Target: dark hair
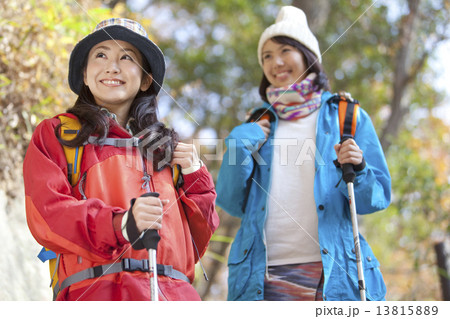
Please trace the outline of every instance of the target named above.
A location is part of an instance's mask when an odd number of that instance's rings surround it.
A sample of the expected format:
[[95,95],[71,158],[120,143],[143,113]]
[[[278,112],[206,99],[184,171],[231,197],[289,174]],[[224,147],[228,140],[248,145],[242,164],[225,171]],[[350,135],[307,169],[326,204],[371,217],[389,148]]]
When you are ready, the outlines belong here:
[[[314,80],[314,84],[316,87],[316,89],[321,89],[328,90],[330,89],[327,75],[326,74],[321,63],[317,60],[317,56],[309,49],[299,42],[289,37],[283,36],[276,36],[270,39],[277,43],[282,44],[286,44],[291,46],[297,49],[302,54],[307,71],[307,75],[314,73],[318,74]],[[267,79],[264,72],[259,87],[259,93],[262,99],[266,102],[268,102],[266,94],[266,90],[271,84]]]
[[[157,113],[157,101],[153,85],[147,91],[139,91],[131,105],[129,113],[129,126],[133,135],[140,135],[145,143],[139,146],[144,156],[153,162],[154,170],[160,170],[169,164],[172,159],[174,150],[179,140],[178,134],[172,129],[166,127],[163,123],[158,120]],[[77,147],[83,145],[91,135],[97,136],[99,144],[107,137],[110,127],[110,120],[108,116],[105,112],[101,111],[101,107],[96,104],[94,97],[88,87],[83,84],[75,104],[66,111],[76,116],[79,120],[81,125],[81,129],[75,138],[69,141],[62,139],[59,132],[61,124],[55,128],[55,133],[61,144],[71,147]],[[143,68],[148,74],[152,74],[146,58],[143,58]],[[85,61],[83,69],[84,70],[88,61]]]

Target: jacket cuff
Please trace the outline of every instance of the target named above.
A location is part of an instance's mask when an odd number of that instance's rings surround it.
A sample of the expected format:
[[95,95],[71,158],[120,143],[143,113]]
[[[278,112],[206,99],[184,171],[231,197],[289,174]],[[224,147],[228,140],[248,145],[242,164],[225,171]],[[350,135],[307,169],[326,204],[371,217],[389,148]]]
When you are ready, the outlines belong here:
[[182,168],[181,171],[183,175],[186,175],[191,174],[202,168],[204,165],[202,161],[200,159],[199,162],[195,164],[190,167],[186,168]]
[[[366,163],[364,157],[363,158],[361,163],[357,165],[353,165],[354,170],[355,172],[359,172],[363,170],[366,166]],[[339,163],[337,159],[336,158],[333,162],[336,167],[338,168],[342,168],[340,163]]]
[[196,194],[200,194],[210,190],[214,188],[214,184],[212,178],[205,165],[204,164],[201,168],[191,174],[183,175],[184,183],[182,189],[188,194],[192,193]]
[[125,238],[123,235],[122,230],[122,221],[125,215],[126,211],[122,211],[124,212],[114,214],[113,219],[113,225],[115,234],[119,244],[120,245],[122,246],[128,243],[129,243]]
[[357,172],[361,171],[366,167],[366,163],[364,158],[363,156],[362,161],[360,164],[356,165],[354,165],[354,171]]

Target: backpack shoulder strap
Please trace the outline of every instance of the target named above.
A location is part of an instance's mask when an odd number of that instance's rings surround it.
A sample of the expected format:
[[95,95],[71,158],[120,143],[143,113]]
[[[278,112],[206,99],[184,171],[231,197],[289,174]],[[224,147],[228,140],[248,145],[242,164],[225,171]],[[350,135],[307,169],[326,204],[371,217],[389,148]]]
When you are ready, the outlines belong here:
[[175,165],[172,167],[172,171],[173,183],[175,188],[178,192],[178,190],[182,185],[183,187],[184,181],[183,176],[181,172],[181,168],[179,165]]
[[[339,92],[339,95],[336,95],[333,99],[334,102],[338,103],[339,120],[340,132],[340,145],[346,140],[350,138],[354,138],[356,130],[359,105],[359,102],[355,99],[353,99],[349,93],[345,92]],[[359,171],[365,168],[366,163],[363,157],[361,164],[354,166],[354,171]],[[336,160],[333,161],[336,167],[341,167],[340,163]]]
[[[83,152],[84,146],[75,147],[75,148],[62,145],[66,158],[67,162],[68,178],[72,186],[76,185],[78,181],[80,173],[81,160]],[[62,124],[61,129],[61,138],[65,140],[71,140],[75,138],[81,128],[81,125],[78,119],[63,115],[58,116]]]
[[339,121],[341,142],[346,139],[350,138],[354,138],[356,130],[357,120],[357,115],[359,106],[359,102],[351,97],[351,95],[346,92],[340,92],[338,97],[339,99],[338,109],[339,111]]
[[246,123],[256,122],[257,121],[265,119],[269,120],[269,122],[271,122],[275,121],[275,115],[269,110],[264,108],[260,108],[254,111],[253,112],[252,110],[250,115],[246,121]]

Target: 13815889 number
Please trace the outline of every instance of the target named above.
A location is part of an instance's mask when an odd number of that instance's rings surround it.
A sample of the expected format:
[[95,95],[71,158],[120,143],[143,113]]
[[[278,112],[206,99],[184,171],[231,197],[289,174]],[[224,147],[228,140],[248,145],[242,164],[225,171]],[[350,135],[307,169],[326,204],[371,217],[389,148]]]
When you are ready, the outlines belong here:
[[414,315],[429,315],[433,316],[438,314],[438,306],[421,306],[419,305],[415,306],[409,305],[411,306],[390,306],[386,305],[384,306],[377,306],[377,315],[383,316],[388,315],[399,315],[403,316]]

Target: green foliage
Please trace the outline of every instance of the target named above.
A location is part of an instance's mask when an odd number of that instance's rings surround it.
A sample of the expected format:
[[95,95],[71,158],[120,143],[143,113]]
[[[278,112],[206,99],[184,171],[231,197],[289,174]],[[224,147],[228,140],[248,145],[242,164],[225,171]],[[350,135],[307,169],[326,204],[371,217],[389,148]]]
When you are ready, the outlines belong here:
[[[386,119],[383,107],[390,105],[393,93],[393,83],[395,79],[396,65],[396,56],[400,47],[399,30],[407,12],[402,12],[406,6],[406,0],[395,4],[390,3],[391,10],[387,6],[387,1],[374,3],[370,0],[350,1],[341,0],[330,2],[330,14],[323,28],[317,31],[317,35],[323,55],[324,66],[330,78],[333,91],[345,90],[352,93],[354,97],[360,100],[361,104],[371,116],[379,134],[386,124]],[[425,105],[435,106],[444,100],[442,93],[436,94],[436,88],[430,88],[430,81],[424,83],[423,78],[434,78],[433,71],[427,67],[428,59],[436,45],[445,37],[442,30],[446,25],[449,18],[449,7],[441,1],[421,1],[420,13],[412,41],[409,45],[409,58],[411,76],[416,80],[408,94],[411,101],[409,111],[416,109]]]
[[111,10],[99,7],[100,1],[42,0],[18,0],[0,3],[0,91],[2,115],[0,121],[3,129],[0,139],[1,148],[0,153],[0,177],[4,182],[4,186],[10,194],[14,194],[13,188],[20,186],[21,174],[21,161],[34,128],[41,119],[52,116],[70,107],[74,102],[75,96],[70,90],[67,83],[68,61],[70,53],[76,42],[90,32],[98,22],[107,17],[111,17]]
[[428,115],[402,132],[389,150],[388,159],[392,180],[393,197],[391,206],[384,212],[364,217],[364,223],[367,227],[366,232],[374,250],[381,262],[383,272],[387,278],[390,299],[399,300],[435,300],[440,298],[438,285],[433,246],[437,240],[450,233],[450,188],[449,184],[450,160],[450,128],[441,120]]
[[371,114],[376,114],[378,106],[389,104],[389,87],[392,74],[389,52],[393,36],[390,31],[391,26],[386,21],[386,6],[373,7],[365,13],[363,12],[371,5],[372,1],[333,1],[330,10],[339,14],[330,14],[323,29],[319,30],[317,35],[322,49],[324,65],[329,77],[333,91],[345,90],[352,93],[354,97],[360,100],[362,106]]
[[[113,16],[136,18],[150,31],[151,38],[163,49],[168,66],[167,74],[160,98],[161,109],[171,109],[164,116],[185,137],[198,136],[202,129],[211,128],[218,138],[225,138],[232,128],[243,121],[247,111],[261,103],[257,89],[262,73],[256,57],[256,47],[262,31],[273,22],[280,6],[303,1],[271,0],[246,1],[242,0],[195,1],[191,0],[149,1],[147,5],[151,10],[132,13],[122,0],[112,9],[101,6],[102,1],[42,0],[17,0],[0,3],[0,126],[0,177],[11,198],[21,183],[21,161],[34,128],[42,118],[51,116],[71,106],[75,98],[67,84],[67,68],[69,55],[76,42],[91,31],[100,20]],[[444,99],[445,95],[437,91],[428,62],[437,43],[444,38],[450,9],[448,1],[420,1],[420,12],[410,49],[410,65],[415,72],[406,93],[409,109],[402,122],[403,130],[386,152],[392,178],[393,204],[384,212],[364,217],[362,222],[368,239],[382,263],[391,299],[437,299],[434,277],[431,234],[449,232],[450,191],[448,187],[450,172],[450,131],[441,121],[428,116],[418,121],[415,110],[430,111]],[[329,77],[333,91],[346,90],[358,99],[371,116],[379,134],[384,127],[390,112],[396,68],[396,56],[401,46],[399,36],[407,11],[406,0],[396,2],[397,12],[390,11],[391,2],[380,1],[365,12],[374,2],[370,0],[340,0],[324,2],[329,10],[325,22],[314,31],[319,41],[325,69]],[[205,259],[224,262],[229,242],[239,222],[221,213],[222,224],[211,246],[223,248],[209,249]],[[210,161],[207,165],[215,177],[221,161]],[[193,133],[184,130],[183,122],[188,122],[194,129]],[[161,12],[167,16],[162,23]],[[412,275],[421,278],[415,282]]]

